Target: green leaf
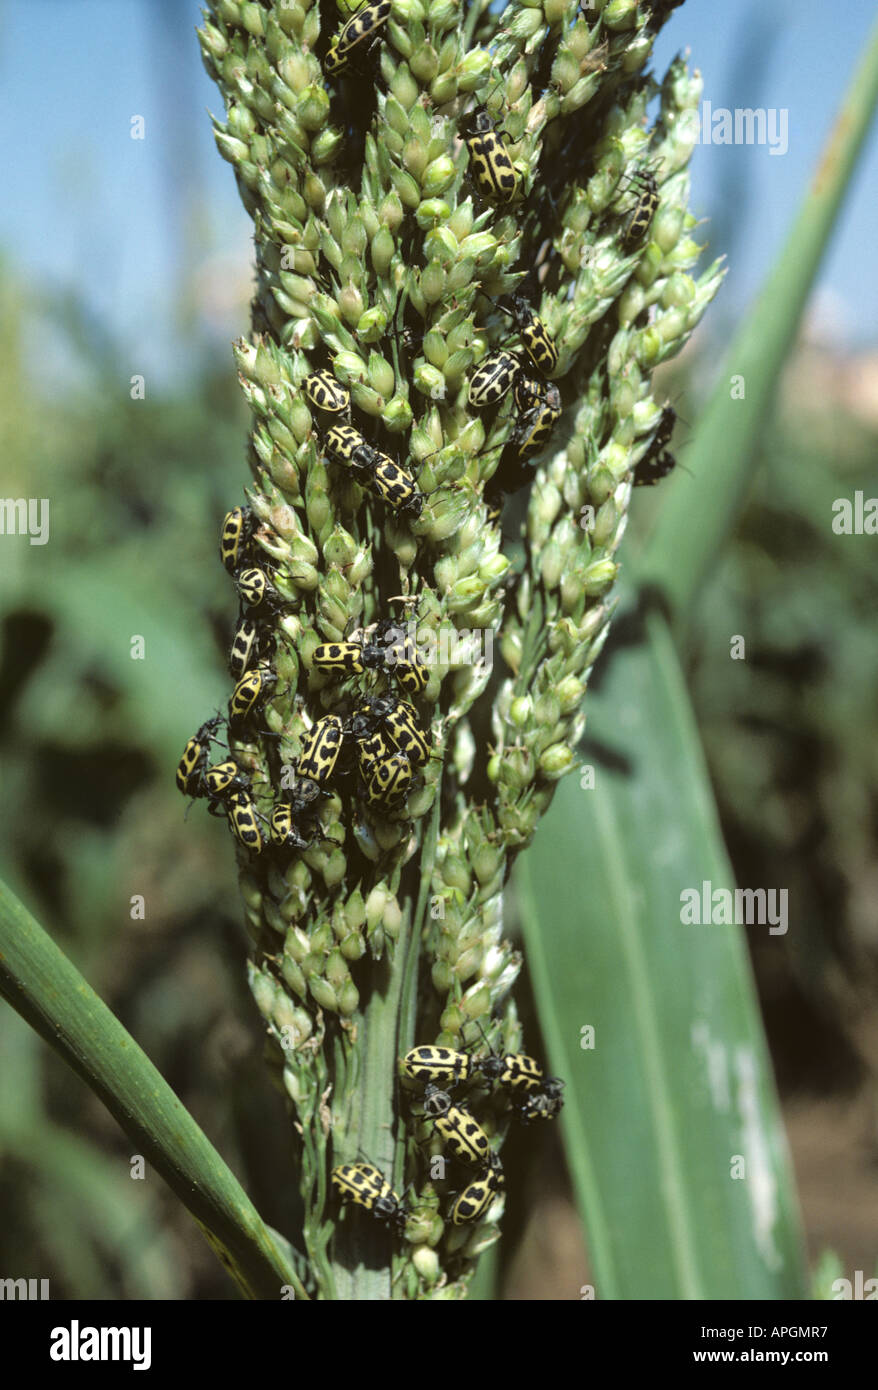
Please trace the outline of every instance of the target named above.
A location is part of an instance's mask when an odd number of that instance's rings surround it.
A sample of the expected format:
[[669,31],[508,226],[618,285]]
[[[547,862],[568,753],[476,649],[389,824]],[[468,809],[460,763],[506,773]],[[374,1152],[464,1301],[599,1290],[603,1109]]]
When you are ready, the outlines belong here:
[[143,1156],[165,1179],[197,1221],[218,1257],[248,1297],[278,1300],[282,1285],[293,1286],[298,1297],[307,1296],[290,1261],[278,1250],[242,1188],[180,1102],[132,1038],[18,900],[0,882],[0,993],[97,1093],[131,1139],[136,1153]]
[[[595,787],[585,790],[576,775],[564,780],[532,852],[523,858],[518,879],[529,964],[552,1069],[567,1081],[563,1126],[567,1155],[585,1227],[600,1298],[801,1298],[806,1290],[793,1184],[742,933],[737,926],[681,924],[681,893],[688,888],[733,888],[689,703],[666,624],[655,614],[617,623],[615,647],[606,651],[598,689],[589,691],[590,737],[584,757],[595,766]],[[594,1028],[594,1048],[583,1049],[583,1027]],[[741,1155],[745,1177],[734,1178],[736,1155]]]

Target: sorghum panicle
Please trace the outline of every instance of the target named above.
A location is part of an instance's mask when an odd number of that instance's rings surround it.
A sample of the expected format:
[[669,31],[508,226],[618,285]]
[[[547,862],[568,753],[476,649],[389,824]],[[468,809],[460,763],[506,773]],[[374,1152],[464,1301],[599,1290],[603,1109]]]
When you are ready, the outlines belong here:
[[[522,1043],[510,994],[521,960],[503,934],[502,892],[512,859],[531,839],[559,778],[575,769],[588,675],[605,639],[635,468],[650,452],[663,409],[650,395],[650,373],[680,349],[721,283],[717,263],[697,279],[686,169],[696,135],[700,80],[677,58],[659,88],[647,70],[655,32],[674,5],[619,0],[511,2],[499,14],[455,0],[395,0],[341,33],[356,7],[327,0],[211,0],[200,35],[204,60],[226,103],[215,134],[255,225],[256,275],[251,334],[234,345],[239,377],[251,409],[248,565],[263,572],[271,595],[252,609],[252,665],[269,675],[252,713],[232,724],[229,740],[264,848],[237,851],[251,942],[250,982],[301,1140],[299,1170],[312,1289],[322,1297],[462,1297],[476,1254],[496,1237],[502,1183],[487,1171],[436,1177],[427,1152],[444,1153],[417,1086],[399,1081],[395,1059],[417,1042],[506,1054]],[[378,775],[408,778],[398,799],[374,792],[351,724],[366,699],[390,693],[408,702],[430,742],[428,761],[413,769],[392,739]],[[414,638],[427,685],[407,691],[392,664],[324,670],[318,647],[355,640],[364,654],[387,638],[373,625],[389,618]],[[330,732],[326,784],[309,788],[297,765],[318,721],[334,713],[345,732],[337,762]],[[384,1212],[391,1234],[349,1212],[329,1261],[335,1213],[328,1173],[344,1161],[369,1161],[336,1180],[350,1198]],[[496,1151],[510,1111],[488,1088],[462,1093]],[[351,399],[337,415],[315,404],[314,372],[327,372]],[[278,803],[306,846],[272,844],[269,827]],[[393,1284],[357,1264],[371,1241],[372,1253],[392,1250]],[[452,1196],[470,1181],[479,1220],[451,1222]],[[469,391],[480,366],[500,399],[473,405]],[[518,536],[509,495],[526,489],[526,519]],[[542,1114],[556,1113],[558,1089],[545,1095]],[[246,818],[248,801],[217,807]],[[390,1178],[407,1198],[381,1197]]]

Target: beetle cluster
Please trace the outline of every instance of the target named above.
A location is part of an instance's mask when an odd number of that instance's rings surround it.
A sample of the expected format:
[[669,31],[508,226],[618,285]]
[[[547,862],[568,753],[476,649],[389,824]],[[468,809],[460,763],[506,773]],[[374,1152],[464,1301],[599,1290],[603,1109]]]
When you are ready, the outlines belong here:
[[387,505],[398,515],[417,519],[422,511],[424,499],[410,474],[390,456],[368,443],[359,431],[349,423],[350,392],[325,369],[310,374],[303,383],[303,389],[310,403],[322,413],[338,420],[345,419],[348,423],[334,423],[322,431],[325,452],[337,464],[351,471],[356,481],[375,497]]
[[[466,120],[462,133],[469,155],[471,176],[482,194],[491,201],[502,204],[514,201],[518,194],[520,179],[497,126],[484,105],[478,105]],[[391,0],[376,0],[360,7],[344,25],[330,46],[323,60],[323,69],[326,76],[334,79],[361,54],[369,53],[380,40],[383,27],[391,16]]]
[[[229,701],[227,719],[218,714],[205,722],[186,744],[176,772],[176,784],[182,794],[193,799],[206,798],[210,814],[225,815],[239,846],[253,854],[261,853],[266,842],[260,823],[265,824],[252,799],[252,781],[217,732],[225,723],[229,736],[239,739],[251,731],[261,707],[277,683],[277,675],[265,655],[271,639],[272,620],[283,607],[283,600],[274,588],[268,570],[256,563],[251,549],[256,523],[250,508],[235,507],[224,517],[220,538],[220,559],[234,581],[239,600],[239,615],[228,658],[229,669],[236,682]],[[211,765],[212,743],[219,743],[227,749],[227,757]]]
[[[492,348],[474,372],[469,383],[469,404],[479,412],[495,407],[512,391],[515,406],[511,436],[485,494],[489,520],[498,521],[505,495],[518,490],[529,480],[525,464],[545,448],[562,413],[561,392],[551,379],[558,370],[559,352],[545,324],[522,293],[516,292],[497,306],[515,322],[521,346]],[[324,435],[326,452],[335,462],[350,469],[356,480],[400,514],[417,520],[423,507],[423,497],[406,469],[371,444],[351,425],[334,424]],[[469,156],[468,173],[483,198],[501,212],[520,197],[524,172],[514,164],[500,125],[488,111],[491,94],[461,119],[460,136]],[[360,7],[334,38],[323,60],[324,73],[331,81],[382,41],[392,8],[391,0],[375,0]],[[652,169],[637,167],[626,182],[636,196],[620,234],[622,253],[632,254],[646,237],[660,202],[659,183]],[[318,409],[338,414],[347,409],[349,394],[326,373],[317,373],[305,383],[306,393]],[[658,449],[642,460],[634,476],[635,484],[656,483],[673,467],[673,456]],[[308,385],[319,380],[316,390]]]
[[437,1045],[413,1047],[399,1062],[404,1078],[423,1086],[423,1115],[432,1122],[433,1132],[457,1162],[477,1172],[455,1196],[447,1214],[453,1226],[481,1220],[505,1185],[502,1165],[485,1132],[466,1105],[451,1099],[457,1088],[475,1089],[486,1086],[502,1094],[521,1123],[557,1116],[563,1105],[563,1082],[558,1078],[545,1076],[535,1059],[522,1053],[502,1054],[491,1051],[477,1055]]
[[[563,1107],[563,1080],[546,1076],[534,1058],[520,1053],[501,1054],[491,1050],[478,1055],[437,1045],[413,1047],[399,1062],[403,1079],[422,1086],[423,1117],[432,1127],[432,1133],[465,1175],[447,1210],[447,1218],[454,1227],[472,1224],[484,1217],[506,1185],[502,1163],[482,1125],[475,1118],[467,1105],[452,1098],[459,1087],[470,1091],[483,1086],[505,1095],[511,1109],[522,1124],[555,1117]],[[376,1167],[368,1162],[344,1163],[333,1170],[331,1179],[343,1202],[362,1207],[395,1232],[403,1235],[411,1210]]]
[[220,714],[205,722],[187,742],[176,771],[176,784],[182,794],[192,799],[207,798],[209,813],[217,815],[226,815],[231,829],[241,847],[258,853],[262,847],[262,837],[258,822],[258,815],[250,795],[251,781],[231,756],[211,765],[211,748],[213,743],[223,743],[216,733],[225,721]]
[[[263,703],[276,685],[277,675],[265,655],[273,640],[273,621],[284,605],[266,570],[255,563],[252,551],[256,525],[250,508],[235,507],[226,515],[221,528],[220,553],[223,565],[233,577],[240,600],[239,618],[229,654],[229,670],[236,679],[225,720],[218,714],[205,722],[186,743],[176,774],[177,789],[186,797],[207,799],[210,814],[225,815],[240,846],[255,855],[269,844],[281,853],[309,849],[319,840],[337,843],[319,829],[319,810],[334,789],[356,775],[358,795],[373,809],[383,812],[396,811],[412,789],[414,780],[431,755],[429,737],[411,700],[424,694],[429,674],[391,620],[382,620],[360,639],[324,643],[313,649],[313,668],[345,677],[380,671],[391,688],[379,695],[353,697],[346,719],[336,712],[323,715],[311,724],[294,768],[294,778],[266,819],[258,812],[251,797],[251,782],[218,733],[224,723],[232,738],[249,738]],[[211,764],[213,743],[223,744],[229,756]]]
[[[513,491],[524,482],[520,464],[544,448],[561,413],[561,399],[558,387],[542,379],[551,376],[558,366],[558,350],[541,319],[520,293],[510,296],[510,307],[498,306],[514,320],[529,363],[526,367],[517,352],[500,350],[489,353],[471,379],[469,395],[470,404],[479,410],[499,403],[509,390],[514,390],[516,413],[505,480],[497,479],[487,501],[492,517],[500,511],[497,502],[503,491]],[[399,464],[367,443],[351,425],[330,427],[325,436],[326,451],[336,462],[351,468],[357,480],[402,514],[417,518],[424,502],[412,479]],[[484,197],[496,204],[512,203],[519,191],[520,179],[496,125],[484,105],[479,105],[462,124],[462,137],[469,154],[471,176]],[[368,51],[378,41],[392,9],[388,0],[362,6],[345,24],[322,61],[326,75],[334,78],[358,52]],[[346,406],[332,394],[324,401],[312,396],[305,382],[306,392],[319,409],[341,412]]]
[[525,461],[545,447],[562,412],[560,390],[548,377],[558,368],[558,350],[543,321],[535,312],[524,296],[514,293],[509,300],[509,309],[501,301],[497,306],[515,321],[522,347],[494,349],[486,355],[470,380],[468,396],[470,406],[479,411],[494,409],[511,391],[515,409],[515,418],[511,439],[486,495],[490,516],[499,515],[503,493],[517,490],[526,480]]
[[521,1123],[527,1124],[538,1118],[553,1118],[563,1107],[563,1080],[546,1076],[536,1061],[525,1053],[500,1054],[490,1051],[480,1056],[439,1046],[420,1046],[412,1049],[402,1058],[400,1063],[403,1073],[408,1079],[425,1085],[425,1099],[431,1090],[435,1093],[438,1083],[448,1091],[462,1085],[485,1086],[504,1092],[510,1102],[511,1108]]
[[357,697],[346,719],[335,713],[324,716],[314,726],[297,765],[298,775],[311,777],[322,786],[327,786],[332,778],[342,777],[356,770],[360,797],[378,811],[396,810],[412,790],[414,780],[431,755],[429,735],[420,722],[416,708],[409,699],[401,698],[399,692],[412,696],[421,695],[427,684],[427,668],[392,639],[396,630],[390,621],[384,621],[370,635],[370,641],[346,641],[322,644],[315,649],[311,660],[316,669],[349,675],[361,675],[368,669],[381,670],[396,684],[396,692]]
[[251,796],[251,780],[230,753],[223,761],[210,766],[210,744],[221,741],[216,732],[226,722],[228,733],[239,739],[251,727],[263,704],[277,683],[277,675],[264,656],[270,641],[272,620],[284,605],[273,585],[268,570],[257,563],[251,549],[256,523],[250,508],[235,507],[224,517],[220,538],[220,559],[234,581],[239,600],[239,615],[228,658],[229,671],[236,681],[228,706],[227,720],[219,714],[206,722],[187,743],[176,772],[177,785],[182,794],[194,799],[206,797],[210,814],[225,815],[239,846],[258,855],[265,845],[259,815]]

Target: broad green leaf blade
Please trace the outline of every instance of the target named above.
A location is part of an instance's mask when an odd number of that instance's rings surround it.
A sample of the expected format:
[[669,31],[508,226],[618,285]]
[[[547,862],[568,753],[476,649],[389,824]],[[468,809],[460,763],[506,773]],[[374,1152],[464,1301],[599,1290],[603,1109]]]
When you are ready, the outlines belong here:
[[696,436],[686,458],[688,472],[672,476],[664,487],[666,496],[646,552],[637,566],[639,576],[664,591],[675,616],[691,607],[740,506],[749,477],[757,461],[756,445],[805,305],[878,102],[878,26],[876,22],[861,63],[852,80],[811,185],[786,244],[758,300],[729,349],[713,395],[698,423]]
[[298,1297],[307,1296],[293,1267],[277,1248],[242,1188],[170,1088],[132,1038],[18,900],[0,882],[0,993],[96,1092],[132,1140],[135,1153],[141,1154],[166,1180],[196,1220],[218,1257],[248,1297],[278,1300],[283,1285],[293,1286]]
[[[800,1232],[792,1179],[741,928],[731,925],[682,925],[681,892],[708,882],[716,889],[734,889],[685,688],[667,626],[653,613],[640,623],[617,621],[617,642],[604,653],[599,688],[589,691],[590,724],[584,762],[595,765],[595,788],[583,788],[577,774],[564,780],[532,850],[522,859],[518,880],[529,965],[552,1070],[567,1081],[563,1128],[567,1155],[588,1238],[599,1298],[794,1298],[806,1296]],[[594,1049],[583,1050],[581,1029],[594,1027]],[[741,1161],[744,1177],[731,1176]]]

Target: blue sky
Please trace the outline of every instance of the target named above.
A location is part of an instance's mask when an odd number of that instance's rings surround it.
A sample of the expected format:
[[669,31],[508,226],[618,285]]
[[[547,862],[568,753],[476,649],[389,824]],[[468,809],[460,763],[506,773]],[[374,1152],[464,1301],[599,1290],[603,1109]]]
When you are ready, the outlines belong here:
[[[221,301],[233,302],[250,264],[250,223],[240,206],[230,167],[216,153],[206,109],[220,110],[219,95],[202,68],[194,32],[201,6],[184,0],[0,0],[0,92],[6,195],[0,205],[0,254],[40,290],[77,286],[90,308],[132,354],[132,371],[181,366],[190,347],[184,306],[173,303],[181,270],[196,269],[218,303],[212,334],[220,341],[245,327]],[[693,209],[712,224],[703,230],[712,251],[729,251],[732,269],[722,297],[726,316],[741,313],[778,252],[867,35],[872,7],[855,0],[762,0],[685,0],[656,44],[654,70],[660,74],[677,50],[688,46],[714,108],[759,107],[788,111],[789,150],[773,157],[766,146],[701,146],[693,159]],[[878,268],[875,256],[875,190],[878,185],[878,134],[873,131],[818,282],[820,304],[830,307],[843,339],[859,345],[875,343],[878,302]],[[139,114],[145,121],[145,140],[130,139],[131,118]]]

